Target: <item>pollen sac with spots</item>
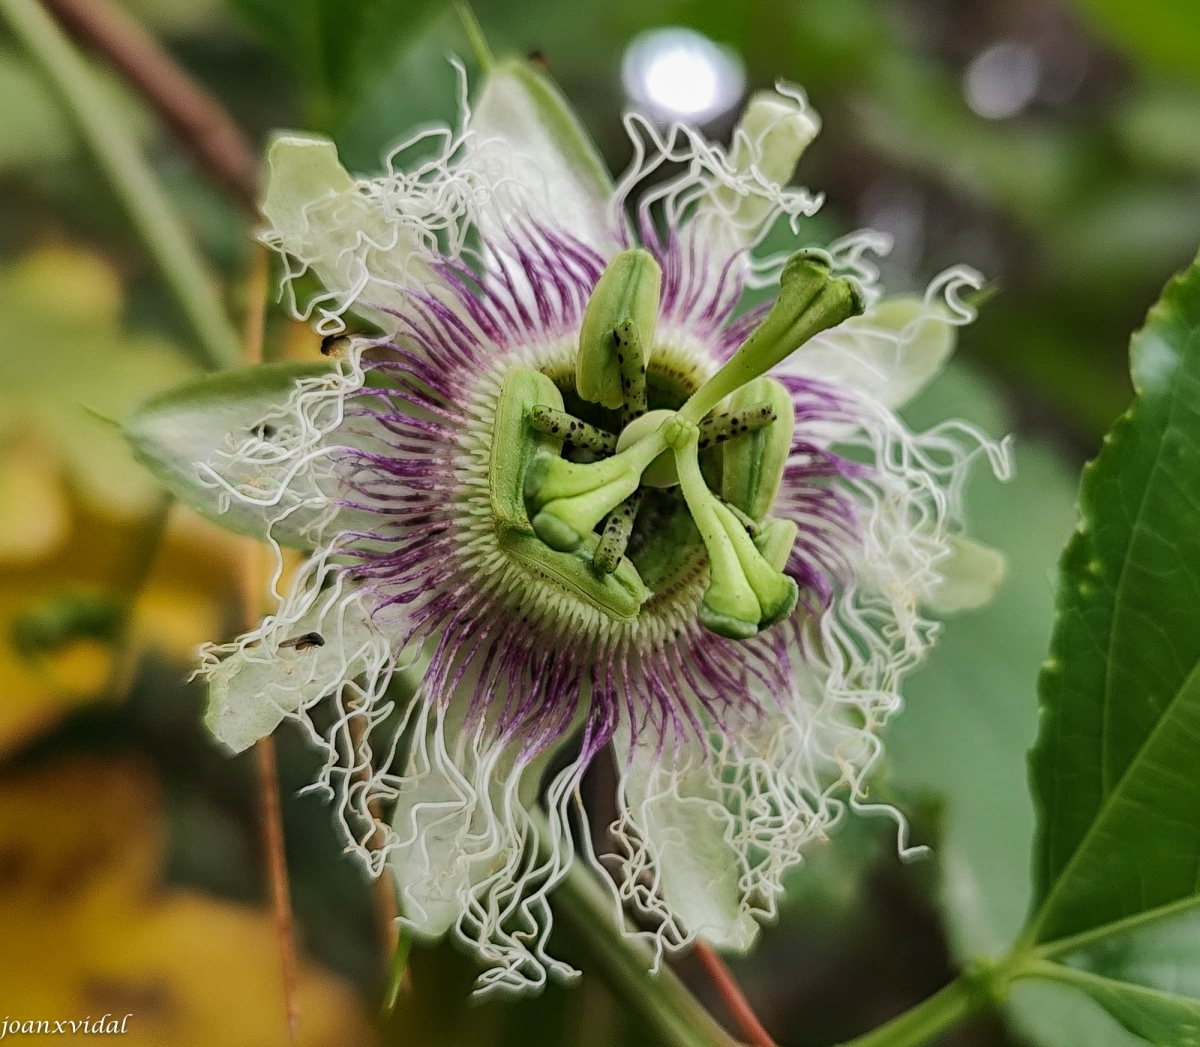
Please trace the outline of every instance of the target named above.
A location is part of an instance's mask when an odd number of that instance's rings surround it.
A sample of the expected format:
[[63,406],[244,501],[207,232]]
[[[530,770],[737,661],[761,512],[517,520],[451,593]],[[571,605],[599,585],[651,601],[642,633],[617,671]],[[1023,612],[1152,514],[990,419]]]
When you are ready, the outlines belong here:
[[[741,431],[733,433],[722,445],[723,462],[721,496],[755,521],[763,519],[771,509],[778,494],[791,448],[794,428],[794,412],[790,394],[776,379],[762,376],[735,391],[729,399],[729,412],[734,415],[744,412]],[[769,424],[750,430],[755,415],[774,417]]]
[[582,321],[576,368],[576,387],[580,397],[611,409],[621,408],[625,403],[622,380],[623,364],[627,367],[635,361],[619,359],[627,353],[639,353],[641,369],[646,366],[655,335],[662,275],[658,263],[650,253],[640,248],[623,251],[614,257],[601,276],[590,298]]

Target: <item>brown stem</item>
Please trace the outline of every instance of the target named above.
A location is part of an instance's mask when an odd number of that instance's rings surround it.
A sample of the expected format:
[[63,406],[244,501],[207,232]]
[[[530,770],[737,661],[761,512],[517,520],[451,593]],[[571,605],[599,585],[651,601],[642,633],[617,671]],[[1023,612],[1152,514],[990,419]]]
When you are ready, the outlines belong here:
[[268,734],[255,744],[259,784],[260,811],[267,860],[273,911],[279,942],[287,1024],[290,1042],[294,1045],[297,1041],[299,1016],[297,971],[294,930],[284,843],[274,737]]
[[[299,1018],[298,984],[295,939],[283,828],[274,736],[268,734],[255,744],[259,793],[260,818],[272,906],[278,936],[287,1026],[291,1044],[296,1044]],[[265,249],[256,244],[252,250],[246,282],[246,315],[243,333],[243,362],[249,367],[262,361],[265,302],[268,289],[269,260]],[[243,543],[243,558],[239,581],[243,626],[248,629],[255,628],[261,616],[261,604],[267,571],[264,562],[265,546],[248,537]]]
[[110,0],[42,0],[69,31],[95,51],[105,56],[171,127],[206,172],[236,197],[241,206],[255,214],[258,193],[259,165],[256,150],[219,103],[182,69],[148,32]]
[[762,1025],[731,973],[716,952],[705,942],[697,941],[695,947],[696,956],[719,995],[733,1016],[743,1036],[756,1047],[776,1047],[774,1040]]

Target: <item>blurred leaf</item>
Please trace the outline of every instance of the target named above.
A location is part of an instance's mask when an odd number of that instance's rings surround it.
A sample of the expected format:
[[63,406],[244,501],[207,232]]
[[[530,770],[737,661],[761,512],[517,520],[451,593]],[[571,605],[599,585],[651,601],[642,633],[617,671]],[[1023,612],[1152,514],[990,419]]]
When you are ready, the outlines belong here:
[[223,12],[220,0],[120,0],[121,4],[137,19],[155,31],[169,34],[192,33],[213,28],[220,22],[220,16]]
[[[269,914],[221,902],[190,890],[158,888],[164,834],[153,780],[136,764],[81,760],[25,774],[0,788],[0,855],[5,875],[0,900],[0,995],[21,1005],[23,1018],[128,1018],[122,1042],[157,1047],[250,1047],[286,1041],[275,925]],[[301,1014],[298,1043],[311,1047],[374,1043],[372,1031],[347,988],[305,963],[298,972]]]
[[[1015,447],[1016,479],[1005,485],[980,468],[968,488],[969,535],[1001,550],[1008,561],[1007,577],[997,597],[988,607],[947,620],[933,655],[906,687],[906,708],[889,729],[886,741],[893,784],[910,793],[931,793],[945,800],[939,854],[945,869],[945,905],[957,954],[964,959],[980,952],[998,954],[1018,932],[1028,907],[1028,865],[1034,812],[1027,796],[1023,756],[1036,730],[1035,682],[1054,620],[1049,574],[1071,526],[1074,485],[1070,467],[1048,446],[1019,438]],[[948,417],[962,418],[997,436],[1010,427],[990,388],[960,366],[952,368],[904,413],[917,430]]]
[[297,75],[309,99],[310,129],[329,131],[365,96],[397,60],[406,41],[444,4],[443,0],[226,0]]
[[8,171],[23,166],[49,163],[66,159],[74,150],[74,134],[57,104],[35,72],[22,60],[8,53],[0,52],[0,96],[5,102],[0,108],[0,171]]
[[1080,523],[1062,558],[1057,627],[1041,680],[1040,736],[1031,756],[1032,789],[1040,817],[1034,868],[1036,911],[1029,934],[1035,943],[1052,942],[1170,906],[1196,894],[1200,851],[1200,782],[1193,773],[1195,739],[1200,730],[1200,539],[1194,524],[1194,509],[1200,498],[1200,264],[1171,281],[1131,345],[1131,367],[1138,399],[1105,439],[1102,455],[1085,469],[1080,496]]
[[1140,163],[1158,165],[1168,169],[1200,173],[1200,120],[1196,117],[1200,109],[1200,94],[1195,89],[1162,87],[1138,90],[1116,113],[1116,129],[1132,158]]
[[878,151],[895,163],[924,173],[981,200],[999,204],[1027,225],[1036,224],[1059,210],[1077,189],[1089,159],[1071,133],[1028,127],[998,126],[972,114],[954,89],[920,71],[898,65],[880,77],[877,91],[859,100],[855,107],[857,132]]
[[1086,298],[1104,294],[1126,295],[1128,286],[1139,288],[1146,274],[1160,273],[1165,262],[1192,255],[1200,236],[1200,188],[1172,187],[1127,182],[1101,191],[1062,214],[1044,230],[1043,263],[1055,281]]
[[67,501],[53,452],[34,434],[22,433],[14,427],[6,433],[0,426],[0,566],[40,559],[55,549],[65,537],[68,527]]
[[1076,0],[1076,4],[1116,47],[1130,53],[1150,69],[1196,77],[1200,74],[1197,56],[1200,52],[1200,7],[1190,0]]
[[[42,559],[0,566],[0,756],[6,755],[44,732],[73,710],[101,699],[116,667],[113,637],[61,620],[73,602],[102,601],[125,611],[126,588],[146,553],[145,525],[116,522],[91,515],[77,502],[69,506],[66,534]],[[173,513],[132,613],[129,641],[134,652],[153,650],[179,661],[191,662],[199,644],[220,634],[224,621],[224,606],[229,597],[229,581],[240,554],[240,541],[178,507]]]
[[[24,171],[34,172],[51,165],[74,159],[81,149],[77,134],[63,113],[60,104],[31,65],[23,58],[4,49],[0,49],[0,159],[0,172]],[[144,141],[153,133],[154,125],[143,104],[107,69],[97,65],[95,69],[98,90],[108,96],[111,104],[120,109],[136,137]]]
[[177,383],[196,371],[176,347],[154,337],[127,334],[121,327],[122,293],[115,273],[102,258],[75,248],[45,248],[0,272],[0,398],[11,429],[29,429],[39,434],[58,454],[70,482],[94,511],[126,520],[145,513],[160,497],[151,476],[135,462],[115,426],[102,421],[89,411],[117,420],[133,404],[156,390]]

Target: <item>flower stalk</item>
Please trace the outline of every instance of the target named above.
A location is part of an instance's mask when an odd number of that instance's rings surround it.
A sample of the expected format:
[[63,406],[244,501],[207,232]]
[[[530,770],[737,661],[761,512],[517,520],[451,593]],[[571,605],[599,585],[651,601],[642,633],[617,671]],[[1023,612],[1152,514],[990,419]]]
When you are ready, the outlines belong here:
[[[613,903],[598,882],[577,861],[550,897],[557,915],[585,956],[587,966],[599,975],[625,1007],[657,1034],[663,1047],[737,1047],[736,1041],[725,1031],[665,964],[654,974],[646,973],[654,967],[654,955],[641,941],[625,936],[613,918]],[[539,810],[530,813],[538,828],[538,839],[544,842],[552,838],[548,822]]]

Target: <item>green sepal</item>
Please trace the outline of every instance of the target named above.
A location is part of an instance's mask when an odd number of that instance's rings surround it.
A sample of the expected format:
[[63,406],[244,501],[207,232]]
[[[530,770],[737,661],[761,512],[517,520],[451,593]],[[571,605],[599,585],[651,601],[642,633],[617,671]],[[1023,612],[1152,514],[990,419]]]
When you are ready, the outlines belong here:
[[505,375],[495,411],[489,467],[489,492],[492,511],[500,528],[513,528],[531,535],[533,531],[525,505],[526,478],[535,462],[542,468],[561,453],[562,439],[556,435],[539,431],[531,422],[532,408],[542,405],[561,412],[563,405],[561,393],[548,377],[537,371],[525,369],[513,369]]
[[[201,484],[197,463],[211,462],[218,451],[229,451],[231,439],[235,444],[250,436],[256,425],[285,406],[299,379],[320,377],[333,371],[333,364],[323,362],[269,364],[201,377],[143,402],[129,415],[122,430],[135,455],[178,500],[226,529],[261,539],[269,534],[283,545],[309,547],[320,538],[311,530],[323,510],[297,510],[272,527],[270,521],[279,508],[252,505],[233,498],[225,512],[220,511],[221,490]],[[252,482],[256,477],[239,475],[239,482]]]
[[795,422],[791,396],[782,384],[770,377],[760,377],[736,390],[729,399],[729,411],[738,411],[759,403],[768,403],[776,415],[775,421],[759,430],[738,435],[723,445],[722,497],[756,521],[764,518],[776,500],[790,452]]
[[619,620],[635,620],[641,606],[651,595],[632,563],[624,556],[613,573],[600,575],[594,569],[592,559],[601,537],[593,533],[584,535],[576,552],[562,552],[551,549],[539,537],[511,530],[500,534],[500,547],[508,556],[522,564],[525,569],[540,576],[557,587],[566,589],[602,613]]
[[638,336],[634,343],[640,342],[643,367],[647,364],[656,329],[662,273],[657,261],[643,248],[625,250],[614,257],[601,276],[588,302],[581,325],[576,366],[576,389],[583,398],[612,409],[624,406],[618,348],[614,334],[618,327],[632,322]]

